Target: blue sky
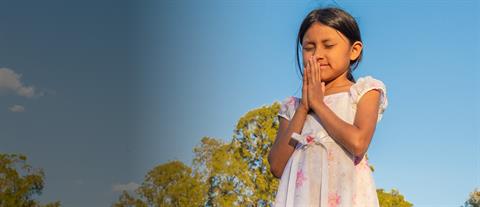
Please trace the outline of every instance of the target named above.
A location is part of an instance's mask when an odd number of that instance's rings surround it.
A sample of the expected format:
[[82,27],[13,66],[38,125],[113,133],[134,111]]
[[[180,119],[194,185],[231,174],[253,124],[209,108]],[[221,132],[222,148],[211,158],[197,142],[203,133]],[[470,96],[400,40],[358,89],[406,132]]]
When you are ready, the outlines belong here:
[[[301,79],[295,68],[294,45],[300,22],[309,11],[318,6],[335,5],[334,1],[188,1],[144,1],[140,3],[121,1],[86,1],[71,3],[50,0],[39,2],[0,1],[0,30],[0,152],[20,152],[27,155],[31,165],[45,169],[46,185],[40,200],[44,202],[59,200],[66,206],[108,206],[117,199],[120,189],[127,189],[141,183],[145,174],[155,166],[177,158],[190,165],[193,156],[192,150],[204,135],[230,141],[237,120],[248,111],[280,100],[290,95],[301,96]],[[480,97],[480,65],[476,60],[480,55],[480,2],[473,1],[335,1],[355,17],[361,29],[364,46],[364,57],[354,74],[355,78],[370,75],[386,83],[389,105],[377,129],[369,149],[369,160],[375,167],[374,177],[378,188],[396,188],[416,206],[459,206],[476,186],[480,186]]]

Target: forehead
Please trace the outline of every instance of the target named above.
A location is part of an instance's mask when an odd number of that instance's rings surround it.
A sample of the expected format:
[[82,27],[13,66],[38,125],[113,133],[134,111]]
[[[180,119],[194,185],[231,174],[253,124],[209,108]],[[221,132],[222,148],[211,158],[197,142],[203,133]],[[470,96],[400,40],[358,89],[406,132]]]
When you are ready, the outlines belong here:
[[321,42],[334,41],[338,41],[345,40],[345,37],[337,30],[331,27],[315,22],[310,27],[306,32],[303,38],[303,44],[305,44],[313,42]]

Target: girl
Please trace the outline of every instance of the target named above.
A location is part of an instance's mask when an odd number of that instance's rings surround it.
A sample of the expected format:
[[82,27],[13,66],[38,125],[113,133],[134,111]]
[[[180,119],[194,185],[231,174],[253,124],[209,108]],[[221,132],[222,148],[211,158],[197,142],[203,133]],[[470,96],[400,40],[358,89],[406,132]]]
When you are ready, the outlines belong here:
[[361,77],[356,82],[351,73],[361,60],[363,46],[358,25],[352,16],[339,8],[324,8],[311,11],[302,22],[297,39],[297,63],[299,59],[298,52],[299,43],[302,47],[304,72],[300,71],[303,77],[302,99],[291,96],[283,100],[279,114],[279,127],[277,135],[268,157],[272,175],[281,179],[275,200],[275,206],[297,206],[348,207],[363,206],[374,207],[379,205],[372,173],[365,156],[375,130],[376,125],[381,119],[383,113],[387,106],[386,88],[383,82],[370,76]]

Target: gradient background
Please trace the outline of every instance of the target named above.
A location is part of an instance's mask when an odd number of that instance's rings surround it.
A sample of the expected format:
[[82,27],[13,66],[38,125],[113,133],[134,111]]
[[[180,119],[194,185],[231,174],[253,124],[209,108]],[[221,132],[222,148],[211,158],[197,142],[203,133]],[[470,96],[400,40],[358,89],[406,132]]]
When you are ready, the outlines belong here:
[[[191,165],[193,149],[204,135],[230,141],[237,120],[248,111],[281,100],[290,95],[301,97],[301,78],[295,67],[295,38],[301,21],[308,12],[318,6],[338,5],[353,15],[360,26],[364,45],[364,58],[354,74],[355,78],[370,75],[386,83],[389,105],[377,129],[369,149],[370,162],[375,166],[374,177],[378,188],[389,190],[394,187],[416,206],[460,206],[468,197],[468,193],[480,185],[480,63],[480,5],[478,1],[222,1],[76,1],[47,0],[43,1],[0,1],[0,153],[24,153],[34,167],[43,168],[46,174],[45,187],[39,200],[43,203],[60,200],[65,207],[108,206],[117,200],[121,190],[131,190],[143,181],[144,175],[155,166],[176,159]],[[16,89],[5,83],[13,77],[17,80]]]

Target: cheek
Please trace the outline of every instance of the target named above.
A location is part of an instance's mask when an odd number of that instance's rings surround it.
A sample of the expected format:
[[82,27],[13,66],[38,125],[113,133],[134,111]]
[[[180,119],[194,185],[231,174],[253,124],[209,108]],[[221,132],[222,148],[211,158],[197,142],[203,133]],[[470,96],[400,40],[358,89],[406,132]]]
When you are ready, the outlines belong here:
[[303,61],[303,67],[306,67],[307,65],[308,60],[304,58],[303,57],[302,63]]
[[348,54],[347,54],[343,51],[337,51],[335,52],[330,54],[330,59],[334,61],[331,62],[332,66],[342,67],[346,65],[349,65],[350,61],[350,58]]
[[307,58],[305,57],[308,57],[308,54],[304,53],[302,55],[302,60],[304,64],[305,66],[306,64]]

